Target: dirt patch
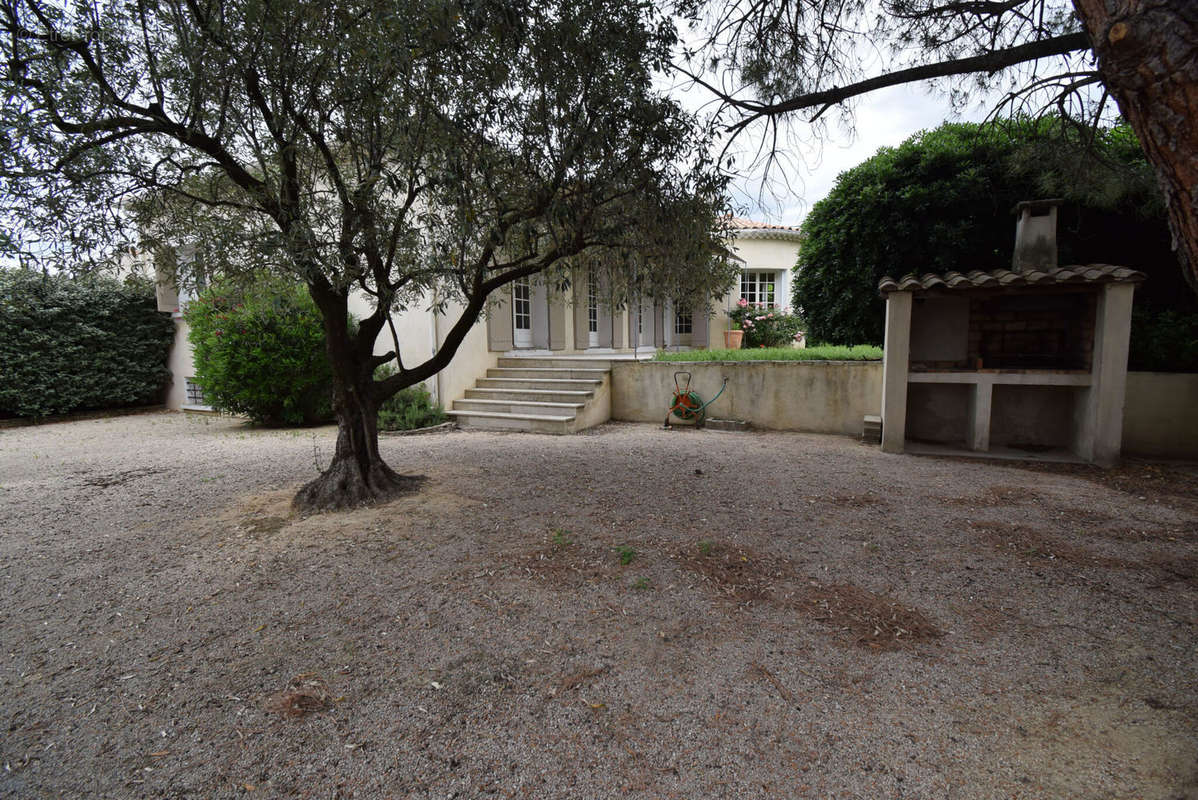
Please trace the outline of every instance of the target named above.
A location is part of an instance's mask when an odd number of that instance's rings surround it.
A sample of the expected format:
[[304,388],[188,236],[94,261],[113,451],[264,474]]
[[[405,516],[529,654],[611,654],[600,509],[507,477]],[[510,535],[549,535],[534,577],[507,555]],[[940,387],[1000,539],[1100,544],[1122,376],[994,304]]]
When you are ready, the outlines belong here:
[[928,642],[941,638],[944,634],[927,615],[917,609],[886,596],[877,594],[854,585],[839,584],[810,588],[793,601],[795,607],[806,615],[852,638],[857,644],[876,650],[891,650],[922,642]]
[[792,567],[787,560],[761,554],[746,546],[739,546],[724,542],[703,541],[678,552],[675,557],[685,569],[699,576],[703,584],[721,596],[743,604],[762,600],[772,596],[778,583],[792,575]]
[[1033,560],[1039,562],[1055,562],[1077,566],[1119,569],[1133,569],[1143,566],[1137,562],[1123,558],[1105,556],[1074,544],[1064,542],[1050,534],[1029,525],[1007,522],[977,521],[968,523],[969,527],[978,533],[983,541],[1000,552],[1024,560]]
[[537,580],[546,582],[560,590],[612,578],[618,571],[618,561],[611,549],[572,542],[568,544],[551,545],[540,548],[529,554],[516,557],[515,568],[525,575]]
[[858,508],[871,507],[876,507],[888,505],[888,501],[880,495],[868,493],[862,494],[846,493],[842,493],[833,496],[830,501],[838,505]]
[[286,689],[275,694],[267,699],[265,706],[268,711],[287,717],[299,717],[307,714],[329,710],[333,704],[333,697],[325,680],[314,673],[306,673],[297,676],[290,681]]
[[973,494],[962,496],[940,497],[937,501],[945,505],[973,508],[983,508],[1018,504],[1039,503],[1043,501],[1043,494],[1037,490],[1024,487],[1005,485],[996,485],[983,488]]
[[91,473],[83,473],[80,480],[83,485],[100,488],[109,488],[126,484],[144,477],[160,474],[162,470],[151,468],[143,468],[97,474]]
[[1177,499],[1198,502],[1198,464],[1182,462],[1152,462],[1126,458],[1119,466],[1109,469],[1088,465],[1032,462],[1013,462],[1008,464],[1013,468],[1028,471],[1081,478],[1138,498]]

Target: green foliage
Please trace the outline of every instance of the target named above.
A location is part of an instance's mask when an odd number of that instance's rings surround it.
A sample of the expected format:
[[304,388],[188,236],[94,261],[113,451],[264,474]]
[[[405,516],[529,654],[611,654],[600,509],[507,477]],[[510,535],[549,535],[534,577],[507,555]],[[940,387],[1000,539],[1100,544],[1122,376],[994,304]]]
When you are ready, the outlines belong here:
[[616,550],[620,564],[626,566],[630,564],[635,560],[637,553],[635,549],[628,545],[621,545]]
[[881,360],[884,351],[879,347],[868,345],[844,346],[820,345],[804,348],[757,348],[733,350],[722,349],[682,351],[678,352],[658,351],[653,360],[669,362],[724,362],[747,361],[854,361]]
[[124,284],[110,278],[90,277],[77,279],[17,269],[0,270],[0,416],[39,417],[81,410],[111,408],[158,403],[171,374],[166,366],[175,327],[169,315],[158,312],[153,288],[138,282]]
[[256,423],[268,425],[298,425],[328,421],[331,417],[332,377],[325,350],[323,325],[318,311],[302,285],[278,279],[260,279],[246,287],[225,281],[212,284],[187,306],[185,318],[191,328],[189,337],[194,349],[195,379],[203,388],[206,401],[219,410],[247,416]]
[[1063,139],[1056,123],[1019,121],[1000,126],[950,124],[916,135],[895,148],[885,148],[863,163],[841,174],[828,197],[815,204],[803,225],[804,237],[794,281],[794,305],[809,323],[808,338],[834,343],[882,342],[884,303],[875,289],[881,276],[1009,268],[1014,240],[1013,206],[1020,200],[1062,196],[1066,201],[1059,211],[1059,254],[1061,263],[1115,263],[1145,270],[1150,278],[1137,294],[1139,304],[1192,302],[1171,249],[1163,207],[1149,167],[1135,139],[1124,126],[1101,133],[1088,153]]
[[804,325],[802,318],[784,311],[766,307],[764,303],[751,304],[742,297],[728,314],[735,328],[744,332],[742,346],[746,348],[778,348],[790,346],[797,338]]
[[567,530],[558,528],[553,530],[551,536],[551,541],[554,546],[558,548],[564,548],[570,545],[573,542]]
[[1198,372],[1198,313],[1189,313],[1177,311],[1159,311],[1137,308],[1133,312],[1128,369],[1134,370],[1167,372]]
[[[445,422],[448,418],[440,404],[434,403],[430,394],[423,384],[419,383],[400,390],[389,398],[380,406],[378,414],[378,426],[381,431],[411,430],[433,426]],[[375,380],[382,380],[394,374],[394,369],[388,365],[384,365],[375,371]]]

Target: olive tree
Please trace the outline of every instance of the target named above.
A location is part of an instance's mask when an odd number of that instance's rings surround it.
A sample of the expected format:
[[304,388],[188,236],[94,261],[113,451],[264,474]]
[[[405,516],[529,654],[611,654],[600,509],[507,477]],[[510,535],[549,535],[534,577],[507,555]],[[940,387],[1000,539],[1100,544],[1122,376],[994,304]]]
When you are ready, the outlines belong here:
[[[653,85],[677,41],[673,22],[650,5],[619,0],[328,0],[115,0],[106,4],[5,0],[0,5],[6,52],[0,202],[11,232],[9,244],[25,257],[64,262],[101,258],[148,231],[160,245],[184,236],[205,269],[232,273],[270,270],[303,281],[322,315],[339,427],[335,456],[326,472],[299,491],[295,502],[302,510],[343,507],[384,498],[407,485],[378,455],[377,410],[385,398],[442,370],[486,307],[489,295],[514,280],[539,274],[560,282],[584,259],[656,291],[681,295],[727,278],[717,247],[725,184],[710,165],[702,127]],[[440,350],[421,364],[399,364],[391,376],[376,381],[374,370],[400,352],[374,353],[394,313],[433,293],[461,308]],[[373,311],[352,326],[346,304],[355,291],[373,300]]]

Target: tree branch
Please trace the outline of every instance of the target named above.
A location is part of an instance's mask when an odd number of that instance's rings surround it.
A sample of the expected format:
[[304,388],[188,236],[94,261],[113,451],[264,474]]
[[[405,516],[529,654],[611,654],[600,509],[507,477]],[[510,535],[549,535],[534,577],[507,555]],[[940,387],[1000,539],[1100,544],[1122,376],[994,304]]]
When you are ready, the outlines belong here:
[[776,103],[740,100],[721,94],[721,98],[729,105],[747,112],[747,116],[727,129],[736,134],[760,118],[776,116],[811,107],[834,105],[850,98],[888,87],[955,75],[983,72],[993,73],[1010,66],[1047,57],[1091,49],[1091,43],[1087,34],[1080,32],[1062,35],[976,56],[923,65],[893,72],[848,85],[804,94]]

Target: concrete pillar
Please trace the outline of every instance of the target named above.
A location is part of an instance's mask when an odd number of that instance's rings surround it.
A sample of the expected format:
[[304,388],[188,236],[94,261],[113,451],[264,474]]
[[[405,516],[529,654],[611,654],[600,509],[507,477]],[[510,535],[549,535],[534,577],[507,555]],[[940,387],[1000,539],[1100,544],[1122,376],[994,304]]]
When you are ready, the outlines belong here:
[[1105,285],[1097,304],[1091,380],[1091,385],[1085,395],[1083,416],[1078,427],[1077,453],[1082,459],[1106,466],[1112,466],[1119,461],[1122,438],[1122,423],[1126,386],[1132,303],[1135,285],[1130,283],[1110,283]]
[[973,385],[969,405],[967,439],[967,445],[970,450],[983,452],[989,450],[991,413],[992,407],[993,385],[990,381],[983,381]]
[[911,292],[890,292],[887,297],[883,368],[882,419],[882,448],[884,452],[899,453],[904,452],[908,380],[912,299]]

